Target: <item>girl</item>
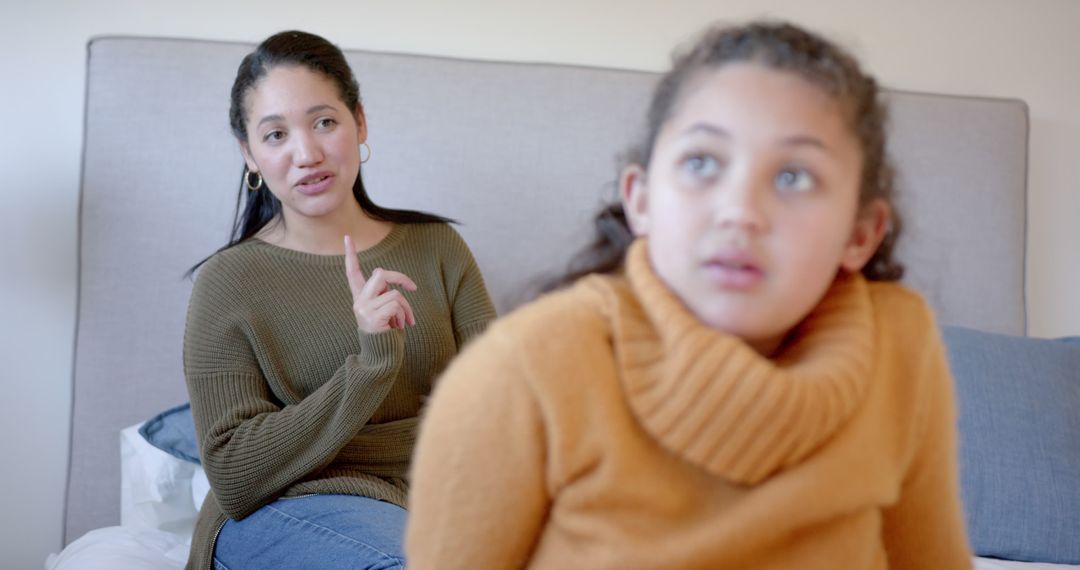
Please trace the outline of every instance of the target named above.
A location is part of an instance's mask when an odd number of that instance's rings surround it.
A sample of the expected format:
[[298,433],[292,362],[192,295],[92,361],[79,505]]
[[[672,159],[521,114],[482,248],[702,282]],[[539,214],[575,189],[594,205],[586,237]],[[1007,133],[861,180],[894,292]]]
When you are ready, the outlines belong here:
[[360,164],[370,158],[366,122],[355,79],[340,49],[320,37],[300,32],[284,32],[268,38],[241,62],[232,90],[230,121],[246,164],[241,191],[246,197],[232,240],[202,266],[192,294],[185,335],[184,366],[202,458],[213,491],[202,507],[191,549],[188,568],[401,568],[408,464],[414,441],[419,408],[435,377],[468,339],[478,334],[495,315],[470,249],[441,216],[380,208],[369,200],[360,175]]
[[892,176],[885,155],[884,109],[875,83],[846,52],[797,26],[760,24],[709,31],[659,82],[650,108],[647,137],[619,179],[620,204],[599,215],[600,240],[574,264],[574,285],[542,298],[495,325],[446,371],[422,428],[413,470],[407,550],[411,568],[967,568],[971,564],[959,505],[951,380],[931,311],[917,294],[895,283],[902,271],[891,257],[900,223],[891,206]]

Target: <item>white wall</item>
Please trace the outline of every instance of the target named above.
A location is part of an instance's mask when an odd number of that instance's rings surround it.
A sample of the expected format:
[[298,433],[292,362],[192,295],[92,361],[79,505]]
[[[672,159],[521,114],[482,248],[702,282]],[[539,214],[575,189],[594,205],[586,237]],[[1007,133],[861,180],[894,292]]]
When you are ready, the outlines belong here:
[[885,84],[906,89],[1022,98],[1030,104],[1032,118],[1030,184],[1028,289],[1031,333],[1040,337],[1080,333],[1080,264],[1074,250],[1080,242],[1080,62],[1080,4],[1074,0],[929,0],[887,1],[711,0],[550,0],[527,2],[487,0],[430,1],[390,0],[340,2],[260,0],[163,2],[151,0],[6,2],[0,13],[0,196],[0,287],[0,377],[6,402],[0,420],[0,453],[6,467],[0,470],[0,552],[6,568],[40,568],[45,554],[59,548],[69,425],[71,364],[76,290],[76,235],[86,41],[95,35],[134,34],[255,41],[286,27],[319,32],[345,47],[497,59],[549,61],[648,69],[664,68],[671,48],[708,21],[777,14],[828,33],[853,49]]

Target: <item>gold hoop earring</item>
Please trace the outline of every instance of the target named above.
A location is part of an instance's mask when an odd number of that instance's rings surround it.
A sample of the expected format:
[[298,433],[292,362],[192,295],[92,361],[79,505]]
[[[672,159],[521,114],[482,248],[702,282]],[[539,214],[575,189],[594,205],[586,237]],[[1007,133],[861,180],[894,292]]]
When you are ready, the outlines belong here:
[[[253,192],[258,190],[262,187],[263,183],[263,179],[261,173],[245,170],[244,181],[245,186],[248,190]],[[257,178],[256,182],[253,184],[250,177],[253,174],[255,174]]]
[[360,153],[361,158],[360,160],[361,164],[365,163],[371,159],[372,154],[372,150],[369,144],[365,142],[360,144],[360,148],[366,147],[368,151],[366,159],[363,155],[362,150]]

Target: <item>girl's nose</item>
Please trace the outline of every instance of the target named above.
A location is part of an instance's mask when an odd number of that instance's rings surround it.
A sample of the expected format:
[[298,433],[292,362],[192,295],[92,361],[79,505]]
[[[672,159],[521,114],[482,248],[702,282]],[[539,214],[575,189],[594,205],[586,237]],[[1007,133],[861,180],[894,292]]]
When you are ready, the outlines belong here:
[[739,176],[732,179],[716,193],[715,214],[716,224],[727,229],[738,229],[757,233],[765,230],[768,225],[767,207],[768,193],[767,187],[754,176]]

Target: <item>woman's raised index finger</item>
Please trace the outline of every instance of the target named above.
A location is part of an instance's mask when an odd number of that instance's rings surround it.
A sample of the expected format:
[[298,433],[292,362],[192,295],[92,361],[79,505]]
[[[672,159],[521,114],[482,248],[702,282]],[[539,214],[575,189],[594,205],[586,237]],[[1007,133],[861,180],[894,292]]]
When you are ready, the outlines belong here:
[[350,236],[346,235],[344,240],[346,275],[350,289],[354,297],[358,295],[366,283],[366,280],[359,266],[355,246]]

